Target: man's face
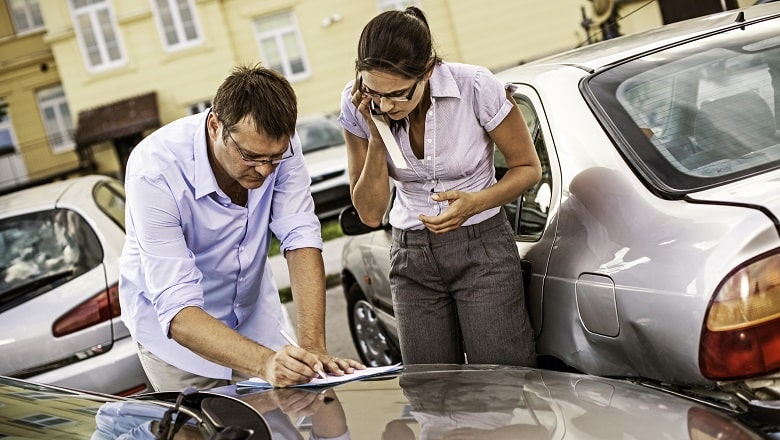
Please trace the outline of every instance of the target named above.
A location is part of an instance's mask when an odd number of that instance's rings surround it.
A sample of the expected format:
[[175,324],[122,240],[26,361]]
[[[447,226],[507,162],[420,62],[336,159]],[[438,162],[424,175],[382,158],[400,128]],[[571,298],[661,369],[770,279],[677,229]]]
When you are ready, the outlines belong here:
[[219,165],[232,179],[240,183],[244,188],[253,189],[261,186],[266,178],[274,172],[280,161],[284,160],[292,156],[292,149],[290,143],[290,138],[286,136],[278,139],[273,139],[262,133],[258,133],[251,119],[246,117],[229,129],[224,124],[215,113],[211,113],[209,117],[209,132],[214,148],[214,155]]

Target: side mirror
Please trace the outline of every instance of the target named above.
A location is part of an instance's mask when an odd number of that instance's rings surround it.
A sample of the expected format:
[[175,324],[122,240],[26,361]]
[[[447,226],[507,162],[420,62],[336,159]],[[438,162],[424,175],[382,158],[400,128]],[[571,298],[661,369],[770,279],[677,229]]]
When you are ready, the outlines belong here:
[[377,227],[371,227],[365,224],[361,221],[355,207],[351,205],[342,210],[339,216],[339,222],[341,229],[344,234],[349,236],[360,235],[370,232],[380,230],[385,230],[389,228],[389,224],[382,224]]

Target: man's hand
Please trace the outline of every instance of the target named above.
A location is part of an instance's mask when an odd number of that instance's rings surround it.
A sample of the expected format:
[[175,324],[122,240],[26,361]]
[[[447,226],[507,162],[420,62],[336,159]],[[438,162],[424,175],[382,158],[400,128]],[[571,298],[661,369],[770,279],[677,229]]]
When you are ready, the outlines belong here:
[[286,345],[272,356],[267,362],[264,369],[265,373],[264,378],[275,387],[286,387],[309,382],[313,378],[317,376],[317,371],[322,371],[324,367],[316,355],[304,349],[290,345]]
[[325,365],[327,372],[332,375],[341,376],[345,374],[352,374],[357,369],[366,369],[365,365],[355,360],[347,358],[339,358],[326,354],[318,354],[319,358],[323,365]]

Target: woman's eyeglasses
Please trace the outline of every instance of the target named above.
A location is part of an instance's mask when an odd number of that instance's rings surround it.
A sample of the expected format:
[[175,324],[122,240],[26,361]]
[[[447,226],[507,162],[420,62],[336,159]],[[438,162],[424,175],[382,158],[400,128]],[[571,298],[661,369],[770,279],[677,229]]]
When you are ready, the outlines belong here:
[[362,93],[370,97],[370,98],[378,100],[382,98],[397,102],[403,102],[410,101],[412,98],[421,79],[419,79],[406,91],[393,92],[388,94],[379,93],[372,90],[363,85],[362,75],[359,79],[359,88]]
[[255,167],[265,165],[277,166],[282,162],[293,157],[294,155],[294,150],[290,141],[288,148],[285,153],[283,153],[277,158],[262,159],[258,158],[248,158],[233,137],[230,131],[226,130],[231,141],[238,152],[244,164],[251,167]]

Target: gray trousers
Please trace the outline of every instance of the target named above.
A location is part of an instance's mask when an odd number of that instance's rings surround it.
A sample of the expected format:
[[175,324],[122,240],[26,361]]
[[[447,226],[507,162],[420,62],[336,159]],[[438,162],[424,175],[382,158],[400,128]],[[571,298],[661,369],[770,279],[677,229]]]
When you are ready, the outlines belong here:
[[403,363],[408,364],[449,363],[493,364],[527,366],[536,366],[533,333],[525,303],[519,253],[515,244],[513,232],[503,212],[478,224],[463,227],[447,233],[435,234],[426,230],[414,231],[394,229],[390,253],[391,262],[390,281],[394,310],[398,325]]

